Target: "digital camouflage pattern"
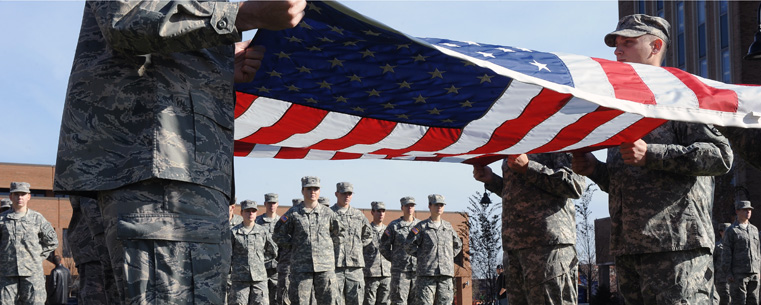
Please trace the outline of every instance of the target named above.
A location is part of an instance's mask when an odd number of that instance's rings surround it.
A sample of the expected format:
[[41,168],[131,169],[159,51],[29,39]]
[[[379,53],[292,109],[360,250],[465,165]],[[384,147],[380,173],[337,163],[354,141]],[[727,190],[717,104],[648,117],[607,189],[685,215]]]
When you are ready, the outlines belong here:
[[713,267],[710,249],[701,248],[692,250],[616,256],[616,271],[619,288],[626,304],[691,304],[704,305],[713,304],[710,296],[712,285]]
[[[276,304],[277,298],[276,300],[278,278],[278,274],[277,270],[278,266],[277,256],[276,258],[269,260],[265,262],[265,267],[267,271],[268,279],[268,289],[270,304]],[[266,228],[270,235],[274,234],[274,229],[276,224],[280,217],[276,212],[271,218],[263,214],[256,217],[255,222],[258,225],[264,226]],[[266,194],[265,199],[270,198],[274,198],[275,202],[277,199],[277,194]],[[278,257],[280,251],[278,249]]]
[[728,281],[730,285],[731,304],[758,304],[759,272],[761,268],[761,244],[757,227],[749,223],[744,227],[735,221],[725,232],[722,241],[722,255],[720,268],[722,273],[733,279]]
[[289,288],[289,297],[291,304],[300,305],[342,304],[338,296],[337,287],[337,281],[333,270],[321,272],[296,272],[291,275],[291,285]]
[[510,304],[519,305],[546,304],[563,304],[567,305],[578,304],[578,262],[575,245],[547,245],[506,251],[507,260],[506,271],[506,290]]
[[408,254],[417,258],[417,263],[416,274],[418,278],[422,276],[445,276],[454,277],[454,257],[459,254],[462,249],[462,241],[450,223],[442,219],[438,228],[433,223],[432,219],[427,219],[420,222],[412,228],[405,242],[405,249]]
[[743,160],[757,169],[761,169],[761,130],[752,128],[726,127],[716,126],[728,140],[732,146],[732,150],[742,157]]
[[268,280],[264,262],[275,258],[277,254],[277,247],[266,228],[259,225],[254,225],[250,230],[241,223],[232,229],[232,269],[231,280],[234,282],[251,282],[264,281]]
[[[104,263],[110,271],[110,262],[108,258],[108,252],[103,239],[102,218],[96,201],[90,198],[75,196],[71,196],[69,200],[72,207],[72,216],[68,226],[67,241],[79,275],[79,280],[77,298],[78,304],[112,304],[118,302],[119,298],[115,285],[112,272],[108,272],[108,278],[103,268]],[[91,227],[98,233],[98,239],[92,235]],[[109,285],[105,284],[108,279]]]
[[759,274],[747,274],[743,275],[738,275],[734,277],[733,281],[730,282],[730,304],[735,305],[758,304],[759,296]]
[[230,226],[231,229],[236,226],[242,223],[243,221],[243,219],[241,215],[235,214],[230,220],[229,222]]
[[269,298],[268,294],[267,281],[243,282],[233,281],[231,291],[228,297],[228,305],[246,305],[250,304],[265,305],[269,305]]
[[366,288],[364,278],[363,268],[355,267],[336,267],[335,273],[337,284],[336,290],[339,301],[340,304],[351,305],[362,305],[365,298],[364,294]]
[[391,304],[398,305],[415,304],[415,298],[416,276],[414,271],[410,271],[408,272],[392,272],[391,281]]
[[453,304],[454,296],[454,291],[453,278],[449,276],[418,276],[416,283],[416,300],[418,300],[412,304],[426,305],[441,304]]
[[389,298],[391,278],[391,262],[384,257],[380,252],[380,241],[387,227],[384,223],[377,224],[369,223],[373,231],[373,237],[372,242],[365,246],[363,251],[364,255],[365,265],[364,272],[366,288],[365,293],[365,300],[364,305],[385,305],[389,304]]
[[730,289],[726,273],[721,265],[721,263],[723,252],[723,245],[721,240],[716,243],[713,254],[713,261],[715,269],[714,281],[715,287],[714,304],[723,305],[728,305],[730,302]]
[[391,283],[391,303],[395,305],[404,305],[410,303],[415,299],[411,296],[414,294],[415,274],[417,257],[407,254],[404,246],[407,236],[412,228],[421,221],[418,219],[414,218],[409,222],[405,222],[401,217],[389,223],[381,238],[380,249],[381,255],[391,262],[391,272],[392,276]]
[[[340,232],[334,245],[336,262],[336,276],[338,283],[338,290],[339,296],[342,296],[346,305],[361,305],[364,298],[364,290],[365,290],[363,269],[365,265],[363,250],[364,246],[372,242],[373,234],[373,230],[367,218],[362,212],[355,208],[350,206],[344,209],[335,204],[330,208],[335,214],[341,226]],[[352,191],[351,184],[345,183],[338,183],[337,187],[339,191]]]
[[42,261],[57,248],[58,242],[57,235],[51,224],[39,213],[31,209],[27,209],[26,215],[21,215],[12,209],[0,214],[0,267],[0,288],[0,303],[5,304],[13,304],[17,298],[21,304],[43,304],[46,298],[45,285],[45,279],[42,266]]
[[388,305],[390,301],[389,297],[390,293],[391,277],[390,276],[386,277],[366,277],[365,279],[366,287],[364,305]]

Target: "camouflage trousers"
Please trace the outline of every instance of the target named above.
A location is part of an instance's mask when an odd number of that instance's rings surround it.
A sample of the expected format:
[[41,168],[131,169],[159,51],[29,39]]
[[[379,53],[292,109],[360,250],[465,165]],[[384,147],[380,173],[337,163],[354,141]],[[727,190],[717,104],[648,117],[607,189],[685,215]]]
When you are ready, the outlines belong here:
[[108,300],[104,282],[102,265],[98,262],[90,262],[92,263],[78,264],[77,269],[79,276],[79,289],[76,296],[77,300],[77,304],[84,305],[92,305],[111,304]]
[[734,274],[733,279],[730,283],[731,305],[748,305],[752,304],[755,305],[759,304],[759,274]]
[[295,272],[291,274],[291,279],[289,290],[289,297],[291,304],[298,305],[309,305],[312,301],[313,293],[316,300],[316,304],[323,305],[333,305],[338,303],[337,282],[335,272],[331,270],[323,272]]
[[335,271],[337,282],[339,305],[343,304],[348,305],[362,305],[364,298],[365,285],[364,280],[364,272],[362,267],[337,267]]
[[277,269],[275,268],[270,268],[272,269],[267,269],[268,278],[267,282],[267,286],[269,295],[269,304],[273,305],[277,304],[276,300],[278,277]]
[[289,263],[281,261],[278,264],[277,268],[278,272],[277,274],[278,278],[277,282],[276,301],[274,305],[291,305],[290,300],[288,294],[288,288],[290,284],[290,272]]
[[391,281],[391,304],[396,305],[402,305],[413,304],[416,280],[416,276],[414,270],[409,272],[392,272]]
[[196,184],[168,180],[152,179],[113,190],[98,192],[98,199],[103,215],[107,245],[118,288],[124,304],[223,304],[232,251],[229,235],[228,206],[229,198],[222,192]]
[[416,299],[414,305],[453,304],[454,292],[453,278],[448,276],[418,276],[416,280],[415,293]]
[[47,297],[45,286],[45,277],[43,272],[40,267],[39,272],[31,276],[0,276],[0,304],[25,304],[44,305]]
[[541,304],[578,304],[578,261],[575,247],[571,245],[550,245],[506,251],[507,265],[505,277],[506,281],[506,290],[510,304],[516,305]]
[[729,305],[731,300],[730,293],[730,286],[728,282],[718,282],[716,283],[715,284],[715,293],[716,291],[714,304],[717,305]]
[[616,256],[615,265],[620,292],[626,304],[689,304],[700,305],[712,303],[710,295],[713,284],[713,263],[710,250],[706,248],[692,250]]
[[228,305],[246,305],[250,304],[263,305],[269,305],[269,294],[267,286],[267,281],[245,282],[233,281],[230,293],[228,299]]
[[364,305],[388,305],[390,301],[389,297],[390,291],[391,277],[366,277],[365,280],[366,287]]

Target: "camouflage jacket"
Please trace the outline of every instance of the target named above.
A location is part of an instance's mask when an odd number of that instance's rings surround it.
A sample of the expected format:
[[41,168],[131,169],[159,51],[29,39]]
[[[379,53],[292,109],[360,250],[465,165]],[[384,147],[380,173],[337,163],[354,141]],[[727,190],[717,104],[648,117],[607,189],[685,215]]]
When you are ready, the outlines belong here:
[[229,222],[230,224],[230,228],[232,228],[242,223],[243,221],[243,219],[241,215],[239,215],[235,214],[230,220]]
[[757,227],[749,223],[746,229],[743,229],[737,221],[725,231],[723,241],[722,239],[723,250],[721,262],[721,268],[723,273],[728,276],[735,274],[758,274],[761,267],[761,244],[759,240],[760,236]]
[[715,268],[714,281],[717,283],[727,283],[727,274],[724,270],[724,268],[722,265],[722,259],[723,251],[724,247],[722,241],[716,242],[713,255],[713,261]]
[[730,170],[733,158],[732,151],[726,139],[716,129],[709,125],[668,121],[642,138],[647,144],[646,165],[642,167],[625,165],[617,147],[608,149],[607,164],[599,161],[590,177],[601,189],[609,194],[609,211],[611,219],[611,254],[616,256],[623,255],[666,252],[705,248],[712,252],[715,243],[711,217],[714,183],[711,176],[725,174]]
[[391,276],[390,270],[391,268],[391,262],[381,255],[380,250],[380,241],[387,226],[383,224],[376,225],[372,223],[369,223],[373,229],[373,238],[371,242],[364,247],[364,254],[365,266],[364,271],[365,277],[387,277]]
[[233,75],[234,71],[233,44],[242,38],[235,27],[238,3],[191,1],[85,1],[80,33],[70,76],[62,118],[55,172],[54,191],[67,193],[90,192],[114,189],[140,181],[155,178],[189,182],[210,187],[231,196],[234,104]]
[[506,160],[502,164],[503,176],[493,175],[491,181],[486,184],[487,189],[502,196],[502,220],[503,236],[507,250],[513,250],[539,246],[567,244],[576,245],[576,235],[575,208],[573,199],[579,198],[583,193],[585,188],[585,178],[571,171],[571,154],[564,153],[528,154],[529,161],[526,173],[522,174],[512,171],[508,166]]
[[[265,227],[269,234],[273,235],[275,226],[280,216],[275,213],[273,218],[266,217],[266,215],[264,214],[257,216],[255,220],[255,224]],[[277,256],[276,258],[266,261],[265,264],[266,269],[270,269],[277,268]],[[279,248],[278,254],[281,252]]]
[[277,254],[277,247],[265,227],[258,225],[254,225],[250,232],[246,233],[246,229],[242,223],[235,226],[232,230],[232,255],[231,270],[232,268],[231,280],[247,282],[256,281],[262,281],[267,279],[267,274],[265,268],[265,261],[273,259]]
[[412,228],[405,242],[405,249],[408,254],[417,258],[417,265],[416,276],[447,276],[454,277],[454,258],[462,249],[462,241],[450,223],[444,220],[440,220],[440,224],[438,228],[433,225],[431,220],[429,219],[420,222]]
[[26,215],[19,215],[11,209],[0,214],[0,267],[0,276],[30,276],[43,273],[42,261],[57,248],[58,242],[57,235],[51,224],[38,212],[28,209]]
[[280,247],[290,248],[290,272],[321,272],[335,270],[334,238],[337,239],[341,227],[335,213],[329,208],[319,204],[309,213],[302,203],[289,209],[280,219],[275,226],[274,239]]
[[359,210],[350,206],[345,210],[342,211],[337,205],[333,205],[331,209],[336,215],[341,227],[340,233],[335,244],[335,249],[336,267],[365,267],[363,247],[371,242],[373,237],[373,230],[366,216]]
[[381,238],[380,253],[391,262],[391,272],[414,272],[415,270],[417,260],[415,256],[408,255],[405,250],[404,246],[407,237],[411,229],[421,221],[415,218],[410,222],[404,222],[401,217],[390,223]]

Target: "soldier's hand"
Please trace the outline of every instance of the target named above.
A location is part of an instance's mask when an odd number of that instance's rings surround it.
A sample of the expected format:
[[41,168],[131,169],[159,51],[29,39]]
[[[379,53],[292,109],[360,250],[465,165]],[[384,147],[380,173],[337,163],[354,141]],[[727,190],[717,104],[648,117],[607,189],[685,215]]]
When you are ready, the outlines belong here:
[[276,31],[295,27],[301,20],[305,14],[306,0],[253,0],[240,2],[235,24],[239,31],[244,31],[252,29],[266,29]]
[[518,155],[509,155],[507,158],[507,164],[509,168],[513,171],[518,173],[525,174],[526,170],[527,170],[529,161],[526,154],[522,154]]
[[572,170],[579,175],[588,176],[594,172],[597,161],[596,157],[592,153],[588,152],[586,153],[574,152],[572,162]]
[[264,46],[255,46],[249,47],[250,41],[239,42],[235,44],[234,67],[234,83],[243,83],[252,81],[256,73],[261,66],[261,65],[265,50]]
[[632,143],[624,143],[619,146],[619,150],[622,158],[625,164],[629,165],[638,166],[644,166],[646,162],[647,143],[640,139]]
[[486,166],[473,165],[473,177],[478,181],[485,183],[489,182],[493,173],[490,167]]

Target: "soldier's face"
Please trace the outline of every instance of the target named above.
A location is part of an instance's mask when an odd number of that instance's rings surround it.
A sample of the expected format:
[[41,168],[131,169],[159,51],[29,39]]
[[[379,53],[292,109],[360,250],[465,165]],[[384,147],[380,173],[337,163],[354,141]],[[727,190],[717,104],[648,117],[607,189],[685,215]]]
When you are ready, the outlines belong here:
[[415,209],[415,205],[413,204],[406,204],[408,205],[403,205],[402,208],[403,214],[406,216],[412,215],[414,213]]
[[266,213],[271,214],[275,212],[276,211],[279,204],[276,202],[265,202]]
[[337,204],[340,206],[346,206],[350,204],[352,197],[353,193],[351,192],[339,193],[341,192],[336,192],[335,194],[337,198]]
[[385,214],[385,209],[382,209],[378,210],[373,210],[371,213],[373,217],[373,221],[376,222],[381,222],[384,220]]
[[616,46],[614,51],[617,61],[623,62],[647,64],[656,66],[660,65],[658,54],[661,45],[655,43],[655,36],[646,34],[639,37],[630,37],[616,36]]
[[304,198],[305,201],[315,202],[318,200],[320,193],[320,188],[316,187],[306,187],[302,188],[302,194]]
[[744,209],[736,210],[737,217],[739,222],[743,222],[749,220],[751,216],[752,212],[752,209],[746,208],[748,209]]
[[444,204],[436,203],[438,204],[429,204],[429,208],[432,215],[436,215],[439,216],[443,214],[444,208]]
[[14,210],[19,210],[17,209],[21,208],[27,207],[28,202],[31,197],[31,193],[13,192],[15,193],[11,193],[9,197],[12,202],[12,206]]

